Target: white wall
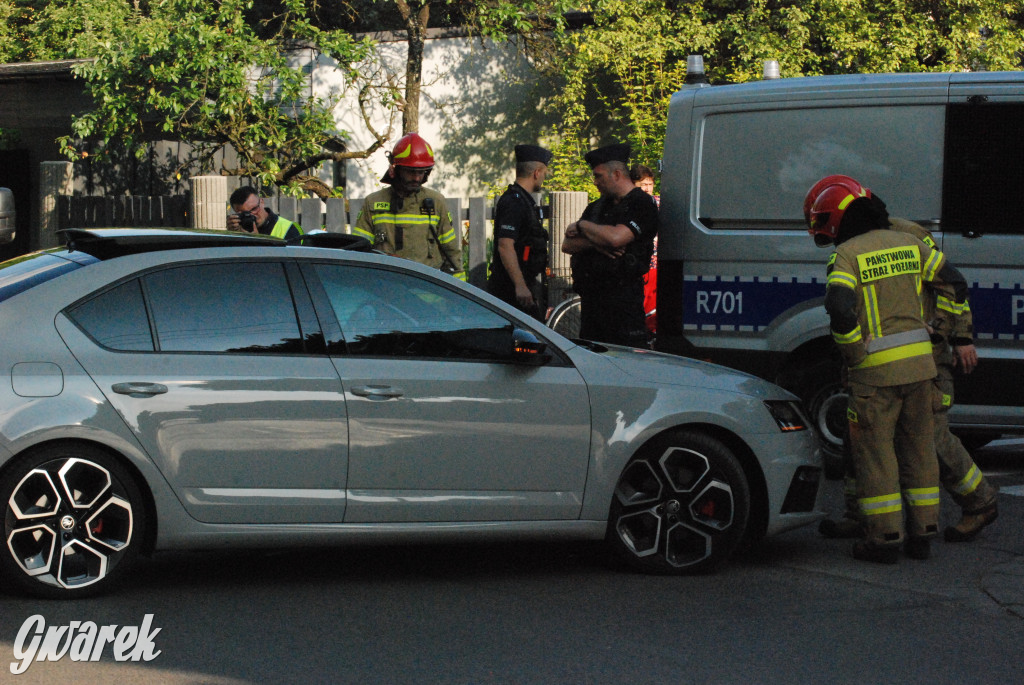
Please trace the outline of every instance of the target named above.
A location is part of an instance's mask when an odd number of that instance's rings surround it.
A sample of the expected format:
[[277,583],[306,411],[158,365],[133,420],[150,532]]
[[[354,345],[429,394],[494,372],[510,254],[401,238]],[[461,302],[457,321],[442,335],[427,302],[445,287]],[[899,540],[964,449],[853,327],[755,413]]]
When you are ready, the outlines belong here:
[[[461,37],[451,38],[438,37],[428,39],[425,49],[419,133],[432,145],[437,163],[428,185],[448,196],[465,198],[486,195],[492,187],[502,188],[513,180],[513,147],[519,143],[543,144],[554,121],[541,112],[545,84],[516,51],[513,44],[497,44]],[[401,117],[399,112],[390,142],[368,160],[352,160],[347,165],[347,197],[360,198],[382,187],[379,179],[387,168],[385,151],[390,151],[401,134]],[[338,127],[352,133],[351,149],[364,149],[373,140],[363,127],[353,94],[337,110]],[[381,40],[378,55],[383,64],[395,74],[404,75],[407,44],[399,40]],[[339,84],[330,82],[339,74],[326,65],[313,78],[319,89],[337,88]],[[374,119],[381,131],[387,127],[387,120],[381,108]]]

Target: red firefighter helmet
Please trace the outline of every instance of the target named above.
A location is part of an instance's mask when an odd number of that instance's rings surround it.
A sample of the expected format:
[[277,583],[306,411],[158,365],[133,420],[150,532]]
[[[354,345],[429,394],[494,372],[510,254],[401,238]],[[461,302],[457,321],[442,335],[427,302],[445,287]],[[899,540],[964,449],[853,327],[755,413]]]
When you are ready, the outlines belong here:
[[805,197],[803,207],[803,212],[806,224],[810,227],[810,211],[814,202],[824,189],[832,185],[845,183],[851,186],[860,186],[859,182],[851,177],[845,175],[837,174],[824,177],[815,183],[808,191]]
[[810,198],[811,192],[818,191],[806,212],[808,223],[808,232],[814,237],[815,243],[821,246],[833,244],[837,236],[839,227],[846,210],[850,203],[861,197],[870,198],[872,192],[850,177],[837,175],[823,178],[807,193]]
[[418,133],[412,132],[398,140],[393,150],[389,155],[390,166],[400,166],[424,169],[428,169],[434,167],[434,155],[431,147]]

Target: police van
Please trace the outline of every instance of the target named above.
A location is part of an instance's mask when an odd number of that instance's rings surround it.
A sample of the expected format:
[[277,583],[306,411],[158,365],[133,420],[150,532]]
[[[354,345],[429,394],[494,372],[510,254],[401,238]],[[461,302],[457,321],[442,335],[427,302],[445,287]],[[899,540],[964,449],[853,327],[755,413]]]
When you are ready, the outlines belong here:
[[823,301],[828,250],[815,247],[802,218],[804,195],[819,178],[831,174],[851,175],[885,201],[892,216],[914,220],[929,229],[939,247],[968,279],[980,363],[972,375],[958,375],[951,423],[967,444],[977,446],[1004,433],[1024,433],[1024,88],[1024,72],[978,72],[857,75],[789,78],[722,86],[686,85],[671,99],[662,165],[657,347],[664,350],[709,359],[777,382],[801,395],[833,455],[838,451],[846,401],[839,384],[839,356],[832,342]]

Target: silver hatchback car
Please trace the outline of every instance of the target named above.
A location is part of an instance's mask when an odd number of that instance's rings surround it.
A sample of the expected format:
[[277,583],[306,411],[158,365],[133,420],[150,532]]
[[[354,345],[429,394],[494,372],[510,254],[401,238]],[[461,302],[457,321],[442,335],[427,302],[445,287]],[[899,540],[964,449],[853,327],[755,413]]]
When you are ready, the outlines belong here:
[[639,570],[658,573],[704,572],[726,560],[740,542],[815,522],[821,471],[819,443],[792,395],[768,382],[715,365],[651,352],[569,340],[469,285],[414,263],[351,248],[352,236],[313,234],[301,246],[245,234],[155,229],[66,230],[67,245],[0,264],[0,323],[4,331],[0,393],[0,504],[4,508],[0,577],[6,587],[47,597],[72,598],[102,591],[124,573],[135,556],[157,550],[516,538],[605,539],[614,553]]

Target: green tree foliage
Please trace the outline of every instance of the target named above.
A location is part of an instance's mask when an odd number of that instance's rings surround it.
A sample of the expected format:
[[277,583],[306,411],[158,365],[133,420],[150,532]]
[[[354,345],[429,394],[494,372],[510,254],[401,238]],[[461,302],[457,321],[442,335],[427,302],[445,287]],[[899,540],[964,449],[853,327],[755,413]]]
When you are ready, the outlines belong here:
[[554,171],[549,187],[593,191],[589,171],[580,158],[590,148],[613,141],[629,141],[633,147],[635,160],[652,166],[661,154],[669,98],[683,83],[687,54],[703,54],[711,83],[741,82],[761,77],[764,60],[779,60],[782,76],[936,70],[1020,69],[1024,63],[1024,4],[994,0],[736,0],[594,0],[580,5],[592,22],[557,39],[557,49],[536,57],[543,70],[558,77],[561,87],[550,105],[560,116]]
[[[391,129],[376,131],[369,116],[363,119],[375,142],[366,150],[348,150],[348,134],[336,129],[333,110],[342,94],[314,91],[299,54],[323,56],[337,63],[347,88],[357,88],[360,102],[403,113],[406,130],[417,129],[422,45],[428,27],[461,26],[472,35],[498,40],[511,37],[542,75],[557,84],[547,103],[560,122],[554,131],[537,133],[556,153],[550,188],[591,190],[590,174],[581,157],[589,149],[618,139],[632,143],[635,160],[653,166],[661,154],[668,103],[683,82],[687,54],[703,54],[712,84],[760,79],[763,60],[778,59],[783,76],[893,71],[1019,69],[1024,63],[1024,6],[1017,0],[551,0],[111,0],[0,0],[0,59],[7,61],[80,57],[94,59],[78,68],[97,106],[74,120],[74,137],[63,141],[70,156],[82,155],[81,140],[99,140],[140,152],[156,137],[194,142],[195,159],[204,170],[252,176],[299,191],[330,192],[309,171],[323,161],[366,156],[392,138]],[[355,39],[353,32],[379,28],[407,31],[411,56],[405,76],[389,74],[375,58],[372,41]],[[211,162],[226,145],[237,150],[238,165],[212,170]]]
[[[64,151],[73,159],[83,154],[82,141],[98,139],[145,155],[147,142],[165,137],[191,142],[193,155],[182,162],[182,168],[195,165],[206,171],[259,178],[263,184],[276,184],[293,193],[310,192],[326,197],[333,191],[310,171],[325,161],[367,156],[384,143],[391,131],[376,131],[366,119],[375,142],[365,150],[347,150],[348,135],[336,128],[334,111],[342,92],[319,93],[310,79],[311,61],[324,57],[336,65],[348,87],[360,89],[360,102],[393,98],[388,87],[378,90],[362,75],[372,54],[372,43],[342,31],[324,31],[312,25],[303,0],[282,0],[275,15],[263,20],[254,19],[250,0],[163,0],[147,8],[127,7],[125,22],[113,22],[103,34],[78,32],[74,48],[75,56],[92,58],[74,69],[94,98],[96,108],[73,119],[74,136],[63,139]],[[237,164],[214,169],[211,162],[228,146],[236,152]]]

